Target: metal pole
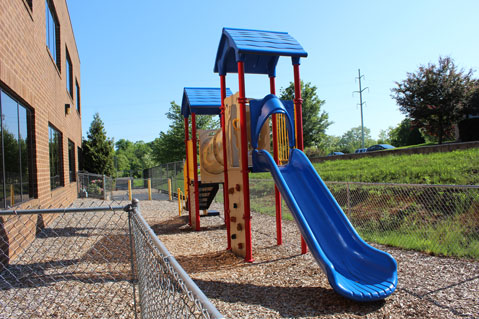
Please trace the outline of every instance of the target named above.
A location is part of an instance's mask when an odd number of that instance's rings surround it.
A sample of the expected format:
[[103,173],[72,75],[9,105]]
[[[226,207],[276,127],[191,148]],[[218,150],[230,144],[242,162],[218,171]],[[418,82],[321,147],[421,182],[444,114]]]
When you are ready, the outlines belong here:
[[369,88],[368,87],[364,88],[362,88],[361,78],[363,77],[360,72],[360,69],[358,69],[359,90],[360,91],[355,91],[352,93],[359,93],[360,99],[360,104],[361,124],[361,147],[364,148],[365,148],[364,139],[364,133],[363,114],[363,107],[362,92]]
[[102,176],[103,188],[103,200],[106,200],[107,199],[106,196],[107,198],[106,193],[106,180],[105,175]]
[[192,215],[191,208],[191,191],[189,183],[190,178],[189,173],[189,156],[188,151],[189,131],[189,120],[186,116],[184,120],[185,124],[185,139],[186,159],[186,167],[187,185],[183,186],[188,190],[188,203],[187,201],[189,216],[189,223],[190,227],[192,225],[191,220],[191,213]]
[[148,200],[152,200],[151,185],[151,178],[148,178],[147,182],[148,190]]
[[250,203],[249,178],[248,173],[249,173],[248,162],[248,146],[246,126],[246,103],[245,92],[244,69],[244,63],[239,60],[238,65],[239,95],[238,102],[240,105],[240,118],[241,140],[241,166],[243,181],[244,216],[245,224],[245,247],[246,251],[245,258],[245,262],[253,262],[252,254],[251,235],[251,226]]
[[[301,95],[301,84],[299,68],[299,60],[293,64],[294,72],[294,79],[295,97],[294,102],[296,111],[297,135],[296,139],[297,143],[297,147],[300,151],[304,149],[303,134],[302,109],[302,103],[303,101]],[[301,253],[306,255],[307,251],[307,245],[302,235],[301,237]]]
[[131,206],[128,211],[129,236],[130,244],[130,259],[132,276],[131,277],[133,292],[134,308],[135,318],[137,318],[137,311],[136,292],[136,288],[135,286],[136,282],[135,278],[134,255],[133,251],[134,249],[132,234],[132,230],[131,221],[132,216],[133,208],[136,208],[138,205],[138,200],[134,199],[132,202]]
[[221,121],[222,139],[222,143],[224,174],[223,193],[224,201],[224,211],[225,221],[227,232],[227,250],[231,250],[230,225],[230,211],[229,207],[228,180],[228,168],[226,142],[227,144],[225,124],[226,126],[225,111],[225,103],[224,101],[226,97],[226,82],[225,75],[220,75],[221,105],[220,109],[221,111]]
[[194,201],[195,199],[195,211],[196,225],[195,230],[198,231],[200,230],[200,224],[199,201],[199,184],[198,180],[197,157],[197,145],[196,118],[196,114],[192,112],[192,129],[193,151],[193,168],[194,178],[195,196]]
[[361,79],[360,69],[358,69],[359,84],[360,100],[360,104],[361,122],[361,126],[362,148],[364,148],[364,132],[363,115],[363,107],[362,96]]
[[[275,196],[276,218],[277,243],[277,245],[282,245],[282,223],[281,216],[282,218],[281,205],[281,196],[279,191],[276,185],[274,187]],[[277,165],[279,165],[278,139],[278,135],[277,118],[276,113],[272,115],[273,145],[273,151],[274,159]],[[270,94],[276,94],[275,87],[275,77],[270,75]]]

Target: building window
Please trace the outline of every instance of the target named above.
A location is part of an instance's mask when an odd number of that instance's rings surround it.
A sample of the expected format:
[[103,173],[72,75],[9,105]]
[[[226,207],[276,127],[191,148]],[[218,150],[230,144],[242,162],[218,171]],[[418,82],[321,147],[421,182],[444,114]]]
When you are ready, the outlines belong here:
[[45,0],[46,14],[46,44],[49,49],[52,57],[60,70],[60,63],[58,43],[59,37],[59,25],[56,16],[54,8],[50,0]]
[[80,92],[80,88],[78,82],[78,80],[75,81],[76,85],[76,107],[79,114],[82,112],[80,112],[81,110],[80,103],[81,99]]
[[71,97],[73,98],[73,75],[72,65],[68,49],[66,49],[66,63],[65,67],[66,73],[66,88]]
[[62,151],[62,138],[61,133],[50,125],[49,126],[49,151],[50,173],[50,182],[52,190],[58,187],[63,186],[63,175],[62,158],[63,160]]
[[77,158],[78,166],[78,171],[82,171],[83,169],[83,163],[82,154],[82,150],[79,146],[77,149],[77,154],[78,160]]
[[75,159],[75,147],[74,143],[70,140],[68,140],[68,147],[69,167],[69,177],[70,183],[76,181]]
[[33,135],[32,122],[33,124],[32,112],[0,89],[1,130],[1,147],[0,170],[1,187],[0,196],[0,205],[3,207],[13,206],[26,201],[34,197],[35,188],[34,177],[32,173],[33,157]]

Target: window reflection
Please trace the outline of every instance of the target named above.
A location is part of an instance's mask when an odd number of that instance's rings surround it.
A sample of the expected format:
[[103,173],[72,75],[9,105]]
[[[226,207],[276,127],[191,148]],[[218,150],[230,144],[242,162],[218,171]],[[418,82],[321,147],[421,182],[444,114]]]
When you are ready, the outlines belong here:
[[33,197],[34,191],[34,184],[31,175],[32,152],[31,127],[31,111],[20,104],[0,89],[1,123],[1,168],[0,199],[2,207],[14,206]]
[[62,173],[61,158],[62,160],[61,151],[61,134],[56,129],[49,125],[49,145],[50,167],[50,175],[51,189],[54,189],[58,187],[63,185],[62,180]]

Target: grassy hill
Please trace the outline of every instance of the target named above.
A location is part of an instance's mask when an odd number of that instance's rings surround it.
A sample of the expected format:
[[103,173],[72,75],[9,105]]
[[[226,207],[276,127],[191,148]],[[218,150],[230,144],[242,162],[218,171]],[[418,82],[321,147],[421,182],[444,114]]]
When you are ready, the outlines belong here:
[[[364,157],[357,159],[327,161],[320,163],[313,163],[316,169],[324,181],[339,181],[385,183],[431,184],[475,185],[479,185],[479,147],[474,149],[460,150],[444,153],[392,155],[377,157]],[[261,173],[259,174],[252,174],[251,178],[270,178],[269,173]]]

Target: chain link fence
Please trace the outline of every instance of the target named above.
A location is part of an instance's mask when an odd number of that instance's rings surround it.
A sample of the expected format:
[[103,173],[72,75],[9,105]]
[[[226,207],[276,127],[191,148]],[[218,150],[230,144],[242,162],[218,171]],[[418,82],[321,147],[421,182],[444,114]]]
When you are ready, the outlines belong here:
[[95,207],[85,206],[56,209],[0,211],[0,318],[154,318],[177,317],[200,318],[222,318],[219,313],[169,253],[142,217],[136,205],[120,206],[110,206]]
[[115,183],[113,178],[105,175],[94,174],[85,172],[86,173],[78,172],[77,188],[78,198],[93,198],[107,200],[113,199],[112,198],[113,191],[115,187]]
[[147,169],[145,169],[143,175],[145,179],[151,178],[152,189],[153,188],[163,193],[168,193],[168,179],[171,179],[171,183],[172,193],[177,197],[177,189],[180,188],[184,191],[184,177],[183,168],[184,164],[181,160],[177,162],[174,162],[163,164],[159,166]]
[[221,315],[168,251],[164,245],[157,238],[140,213],[137,207],[133,206],[133,212],[131,220],[131,225],[134,242],[140,301],[140,308],[144,318],[221,318]]
[[[355,228],[364,240],[370,242],[450,256],[479,258],[479,186],[429,185],[365,183],[343,182],[326,182],[329,189]],[[252,211],[274,215],[275,211],[273,181],[269,179],[250,179],[251,207]],[[283,218],[292,219],[292,215],[283,201]]]

